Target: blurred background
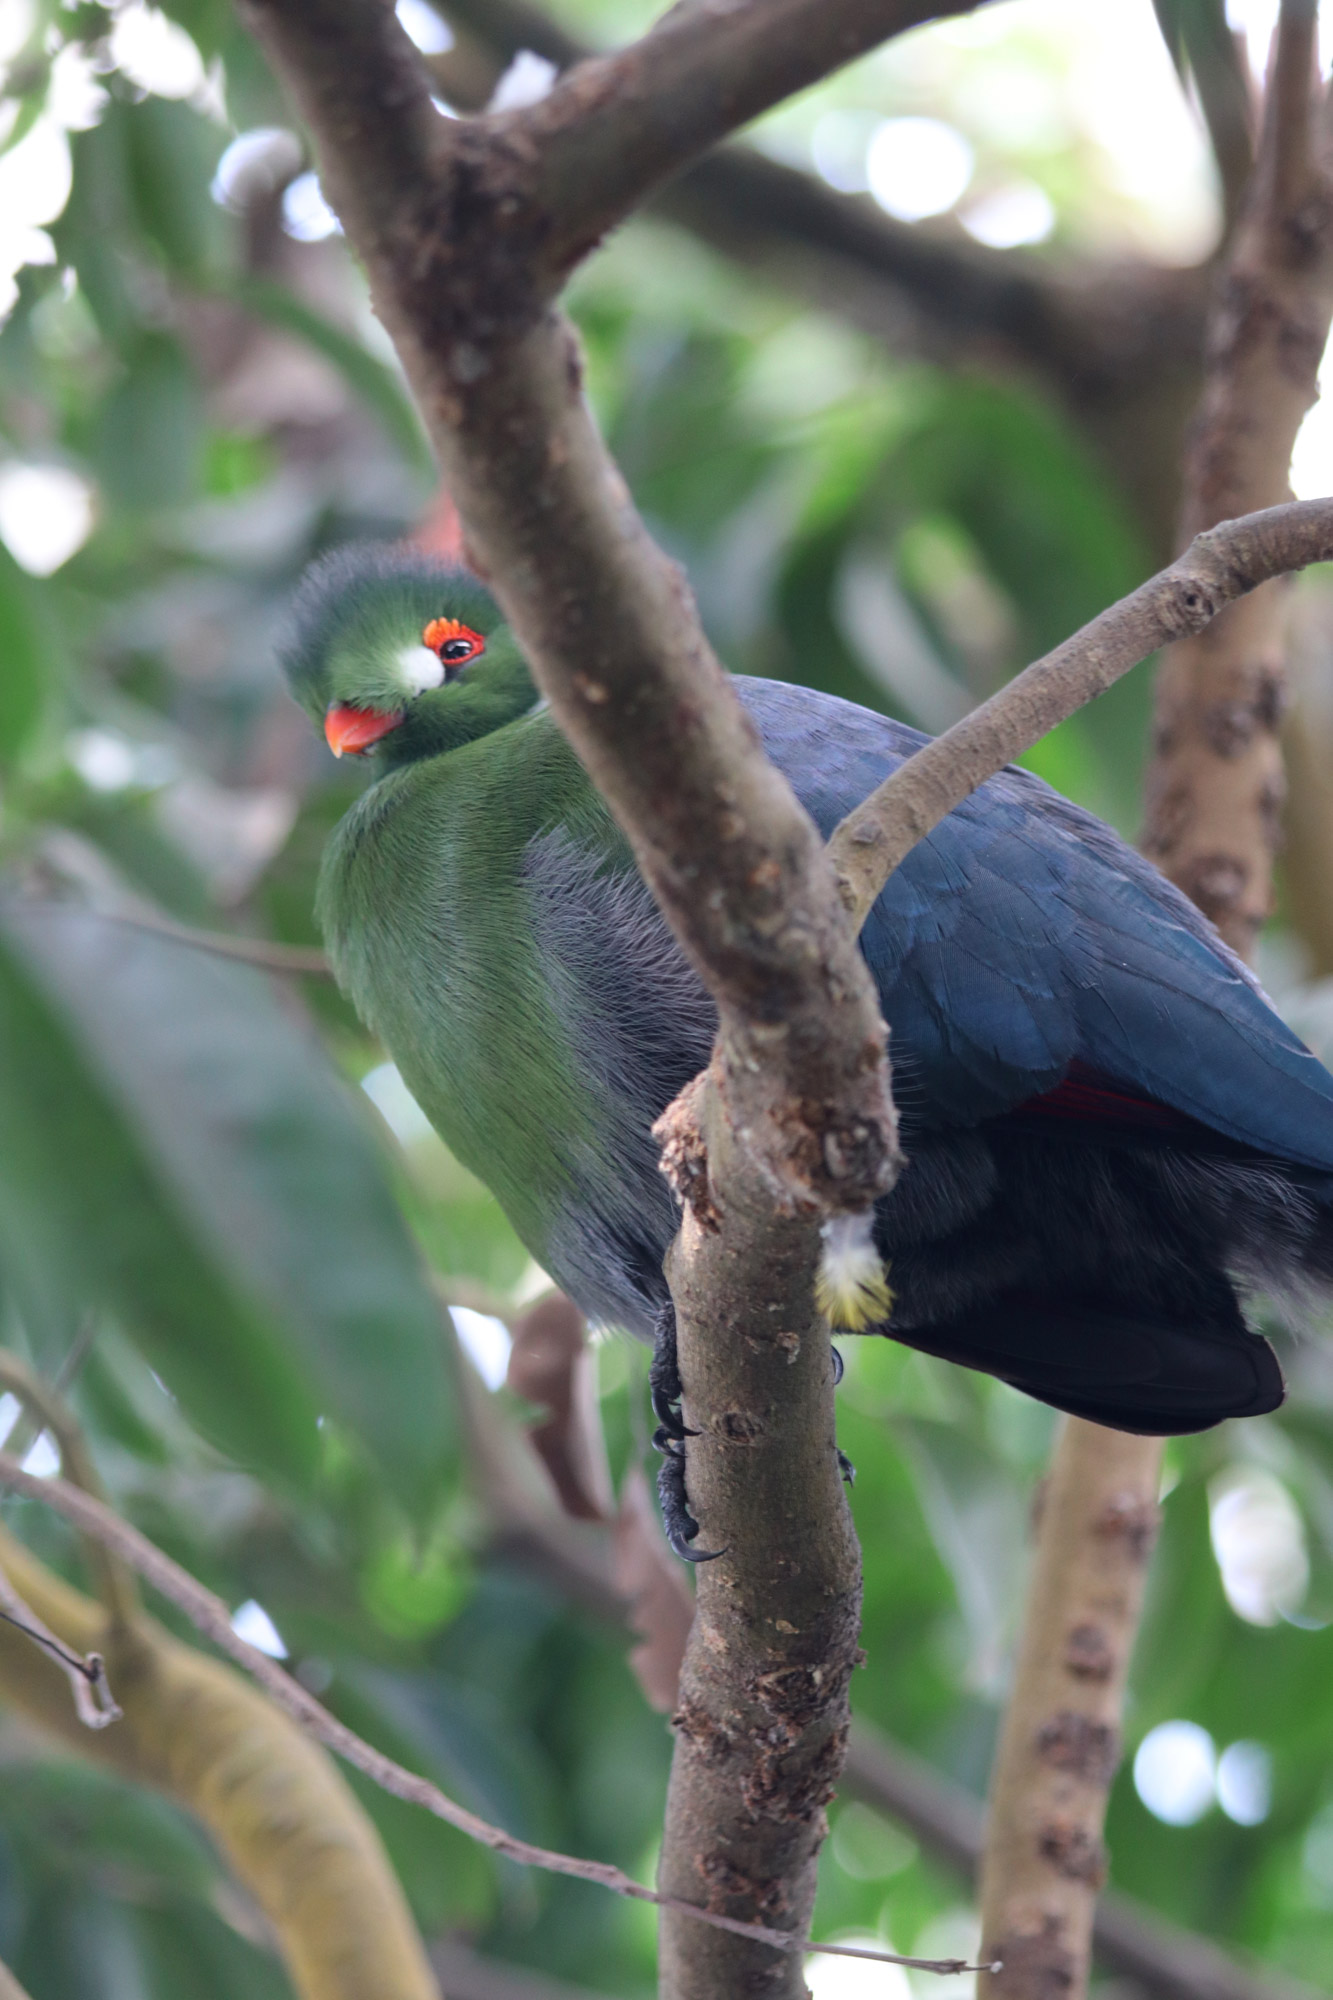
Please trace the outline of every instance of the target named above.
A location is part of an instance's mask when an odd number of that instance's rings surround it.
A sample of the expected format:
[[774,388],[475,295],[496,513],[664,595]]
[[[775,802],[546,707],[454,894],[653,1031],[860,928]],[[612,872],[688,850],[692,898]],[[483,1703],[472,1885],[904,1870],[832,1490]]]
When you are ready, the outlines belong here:
[[[308,953],[320,848],[363,779],[328,756],[281,688],[273,645],[294,580],[314,553],[350,537],[452,534],[396,363],[281,97],[225,0],[1,2],[0,65],[0,1342],[67,1393],[116,1505],[235,1607],[235,1622],[361,1732],[513,1832],[652,1876],[671,1739],[624,1621],[506,1507],[504,1462],[541,1400],[505,1380],[513,1321],[546,1285],[486,1192],[456,1165]],[[1222,13],[1146,0],[1010,0],[910,34],[776,112],[609,241],[572,290],[595,409],[654,534],[688,567],[714,644],[733,668],[825,688],[936,731],[1167,558],[1213,255],[1228,213],[1227,109],[1196,26]],[[1293,1388],[1282,1414],[1169,1446],[1165,1517],[1108,1831],[1116,1886],[1319,1987],[1333,1976],[1333,1348],[1312,1320],[1273,1326]],[[848,1343],[839,1417],[867,1573],[858,1713],[973,1793],[983,1792],[1023,1589],[1028,1516],[1054,1419],[1004,1386],[881,1342]],[[38,2000],[289,1994],[261,1920],[178,1808],[50,1745],[0,1708],[0,1951]],[[625,2000],[654,1991],[653,1914],[577,1884],[518,1871],[368,1787],[363,1790],[424,1933]],[[1333,580],[1312,573],[1297,592],[1288,849],[1260,967],[1279,1005],[1317,1048],[1333,1047]],[[436,77],[440,115],[539,95],[573,46],[625,39],[654,12],[629,0],[563,0],[544,18],[512,6],[400,0],[398,14]],[[835,1805],[815,1928],[924,1955],[973,1949],[969,1889],[899,1823],[853,1801]],[[1033,751],[1033,768],[1134,837],[1151,689],[1145,666]],[[606,1440],[599,1509],[646,1465],[646,1358],[613,1332],[593,1342],[587,1404]],[[968,1983],[823,1960],[810,1971],[817,2000],[960,2000]],[[1333,490],[1333,404],[1306,421],[1292,475],[1298,496]],[[80,1577],[76,1548],[39,1507],[6,1500],[4,1521],[57,1570]],[[1261,70],[1277,6],[1232,0],[1226,14]],[[200,933],[290,949],[275,973],[204,948]],[[7,1395],[0,1413],[36,1472],[58,1461]]]

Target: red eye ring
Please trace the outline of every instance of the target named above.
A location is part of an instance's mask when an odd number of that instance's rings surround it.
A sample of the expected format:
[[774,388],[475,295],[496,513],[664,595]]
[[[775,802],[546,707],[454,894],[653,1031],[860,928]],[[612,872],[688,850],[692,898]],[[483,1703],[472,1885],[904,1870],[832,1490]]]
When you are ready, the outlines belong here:
[[430,621],[424,629],[422,636],[423,645],[435,652],[446,667],[456,670],[485,651],[484,637],[454,618],[437,618]]

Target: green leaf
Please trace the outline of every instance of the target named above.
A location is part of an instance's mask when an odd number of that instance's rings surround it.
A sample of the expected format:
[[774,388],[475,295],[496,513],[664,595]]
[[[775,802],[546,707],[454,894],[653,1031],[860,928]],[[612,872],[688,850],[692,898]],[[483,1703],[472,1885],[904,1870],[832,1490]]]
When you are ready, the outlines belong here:
[[209,195],[212,176],[226,136],[186,104],[150,97],[134,107],[125,122],[127,179],[141,233],[173,272],[198,278],[219,265],[228,241],[228,221]]
[[[316,1408],[294,1365],[250,1301],[239,1295],[226,1262],[213,1256],[100,1070],[74,1019],[52,998],[42,974],[54,972],[60,988],[60,933],[69,919],[21,918],[9,902],[0,910],[0,1122],[6,1137],[0,1152],[0,1251],[9,1285],[27,1319],[49,1323],[93,1303],[106,1303],[125,1320],[150,1361],[198,1427],[241,1462],[263,1466],[289,1480],[310,1481],[316,1461]],[[132,1036],[151,1035],[152,1011],[128,1028]]]
[[10,898],[0,906],[5,1023],[0,1030],[0,1126],[16,1136],[0,1166],[0,1254],[21,1260],[38,1289],[75,1282],[114,1305],[193,1420],[242,1458],[261,1459],[303,1477],[312,1467],[315,1414],[324,1411],[371,1450],[393,1492],[414,1510],[425,1509],[444,1483],[457,1439],[447,1362],[436,1309],[370,1131],[310,1035],[278,1000],[263,974],[79,908]]

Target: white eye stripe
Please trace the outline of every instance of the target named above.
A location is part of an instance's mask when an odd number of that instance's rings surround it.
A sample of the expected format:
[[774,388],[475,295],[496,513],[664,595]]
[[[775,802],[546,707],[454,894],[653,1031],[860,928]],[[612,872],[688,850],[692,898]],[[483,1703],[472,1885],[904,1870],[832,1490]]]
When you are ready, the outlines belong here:
[[397,654],[397,664],[403,688],[411,696],[442,686],[445,678],[445,668],[438,656],[424,645],[416,644],[404,648]]

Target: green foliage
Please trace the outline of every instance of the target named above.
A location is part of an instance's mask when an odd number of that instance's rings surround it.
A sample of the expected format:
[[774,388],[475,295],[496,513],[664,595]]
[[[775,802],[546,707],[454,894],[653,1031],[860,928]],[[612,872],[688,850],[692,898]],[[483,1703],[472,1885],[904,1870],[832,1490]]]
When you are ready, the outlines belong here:
[[[494,1199],[381,1089],[383,1058],[327,981],[275,981],[125,918],[310,946],[317,861],[358,780],[328,759],[279,686],[273,637],[305,560],[349,535],[411,532],[432,499],[421,429],[343,246],[285,234],[275,185],[231,211],[209,193],[229,132],[202,101],[164,100],[104,67],[98,121],[70,135],[73,193],[50,231],[56,263],[27,267],[0,336],[0,458],[82,474],[96,502],[88,540],[41,576],[0,552],[0,1340],[68,1388],[116,1505],[231,1604],[262,1604],[304,1681],[365,1735],[518,1834],[651,1872],[671,1743],[625,1662],[630,1641],[494,1550],[466,1462],[470,1427],[432,1280],[514,1296],[540,1282]],[[986,693],[1145,573],[1144,541],[1063,419],[1028,386],[900,360],[832,316],[809,313],[649,221],[620,231],[574,288],[593,401],[655,534],[687,566],[713,640],[734,668],[826,688],[930,728]],[[1272,1811],[1245,1827],[1212,1805],[1192,1827],[1155,1820],[1122,1773],[1109,1827],[1118,1884],[1317,1983],[1333,1978],[1333,1743],[1326,1690],[1333,1614],[1333,1387],[1315,1342],[1287,1348],[1294,1397],[1280,1418],[1173,1448],[1166,1528],[1135,1674],[1129,1745],[1176,1717],[1272,1757]],[[1008,1390],[883,1342],[849,1343],[838,1430],[859,1474],[853,1501],[866,1555],[865,1666],[856,1709],[977,1791],[984,1787],[1022,1591],[1029,1503],[1049,1450],[1051,1416]],[[50,1753],[7,1722],[0,1806],[0,1950],[35,1998],[277,2000],[289,1985],[216,1860],[175,1808]],[[366,1786],[363,1793],[425,1930],[463,1929],[494,1954],[630,2000],[653,1989],[652,1916],[581,1885],[503,1867],[450,1830]],[[968,1892],[865,1807],[836,1805],[816,1922],[885,1937],[901,1950],[955,1950]],[[1310,1578],[1303,1595],[1254,1624],[1227,1601],[1208,1526],[1226,1481],[1261,1474],[1286,1494]],[[1135,823],[1147,696],[1141,673],[1037,748],[1033,767],[1127,829]],[[225,0],[168,0],[167,13],[220,68],[236,129],[284,125],[291,116]],[[615,1479],[648,1460],[643,1355],[615,1339],[598,1348],[601,1411]],[[10,145],[43,113],[51,27],[97,46],[110,17],[87,4],[35,20]],[[791,112],[794,133],[827,103],[890,112],[923,108],[891,67],[868,62]],[[1223,9],[1160,3],[1173,50],[1200,81]],[[41,1507],[7,1501],[4,1516],[44,1558],[76,1576],[75,1547]],[[1089,183],[1089,149],[1025,144],[1024,167],[1055,192]],[[625,34],[643,9],[583,0],[569,12],[587,34]],[[367,1076],[394,1129],[359,1098]]]

